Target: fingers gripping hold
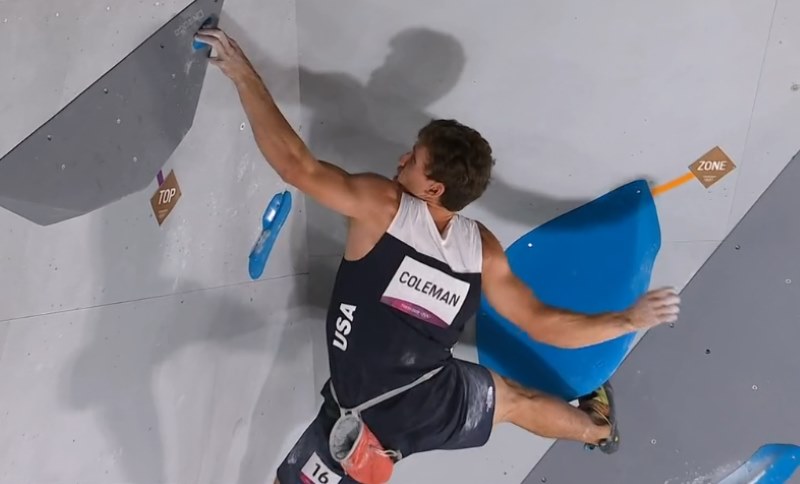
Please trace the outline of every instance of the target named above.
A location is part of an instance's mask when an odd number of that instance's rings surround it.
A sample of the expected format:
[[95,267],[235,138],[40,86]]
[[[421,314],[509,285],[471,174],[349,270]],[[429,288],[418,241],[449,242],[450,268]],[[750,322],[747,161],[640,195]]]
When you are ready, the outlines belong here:
[[210,45],[216,54],[216,56],[209,58],[213,62],[218,62],[227,58],[232,54],[232,47],[235,43],[225,32],[217,28],[204,28],[199,30],[195,36],[196,40]]
[[673,323],[677,321],[680,310],[680,296],[674,288],[669,287],[655,290],[649,292],[636,304],[632,310],[632,314],[635,327],[639,329],[647,329],[665,323]]
[[209,58],[210,63],[220,68],[223,73],[234,81],[246,78],[253,77],[255,71],[252,65],[240,47],[238,43],[219,28],[204,28],[199,30],[195,36],[196,41],[204,43],[212,47],[212,54]]
[[649,298],[655,300],[665,300],[677,297],[679,297],[677,292],[674,288],[668,287],[654,290],[649,292],[648,295]]
[[195,36],[195,41],[209,45],[212,49],[214,51],[218,54],[221,49],[221,43],[216,37],[209,35],[202,34],[198,32]]

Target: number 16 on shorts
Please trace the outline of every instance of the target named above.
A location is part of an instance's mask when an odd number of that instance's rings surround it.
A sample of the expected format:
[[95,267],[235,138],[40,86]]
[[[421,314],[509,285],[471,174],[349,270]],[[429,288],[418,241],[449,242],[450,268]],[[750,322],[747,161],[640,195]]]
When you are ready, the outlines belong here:
[[313,453],[301,471],[301,479],[304,484],[338,484],[342,477],[340,476],[329,469],[316,453]]

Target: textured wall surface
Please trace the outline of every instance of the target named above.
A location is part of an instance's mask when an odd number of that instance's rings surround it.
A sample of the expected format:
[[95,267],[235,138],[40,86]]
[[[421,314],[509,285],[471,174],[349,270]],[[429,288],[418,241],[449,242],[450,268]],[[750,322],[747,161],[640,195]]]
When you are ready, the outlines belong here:
[[[800,312],[797,282],[800,275],[800,261],[795,255],[800,242],[800,220],[796,215],[800,169],[800,155],[794,158],[701,268],[683,291],[682,321],[673,328],[646,334],[613,378],[619,413],[624,451],[611,457],[596,453],[587,456],[579,445],[559,441],[529,474],[526,483],[619,482],[663,482],[667,484],[714,482],[731,473],[763,445],[800,442],[800,422],[791,417],[795,408],[793,398],[800,390],[796,372],[800,360],[794,345],[800,336],[797,316]],[[782,466],[779,456],[787,450],[778,448],[775,465],[764,466],[764,478],[731,479],[726,483],[749,483],[786,482],[777,474],[791,475],[798,465],[796,453],[787,455]]]
[[[796,128],[800,115],[799,5],[786,0],[648,3],[635,0],[490,3],[464,0],[458,5],[418,1],[226,0],[220,23],[248,52],[292,124],[302,132],[317,155],[353,171],[394,172],[396,160],[412,144],[418,129],[432,117],[454,117],[479,129],[493,144],[498,161],[495,180],[484,197],[464,211],[492,228],[506,247],[541,224],[637,178],[661,185],[686,173],[690,164],[718,145],[738,167],[708,189],[695,179],[656,198],[662,241],[651,284],[684,286],[797,151]],[[0,209],[0,482],[269,482],[277,464],[317,409],[319,388],[328,371],[321,317],[344,240],[344,221],[296,193],[293,209],[262,278],[250,281],[246,258],[259,232],[261,213],[272,196],[286,188],[260,157],[231,83],[216,69],[207,71],[193,126],[163,168],[175,173],[183,196],[160,227],[149,204],[158,182],[88,214],[45,227]],[[5,0],[0,5],[0,66],[0,157],[12,149],[191,2],[185,0],[32,2]],[[520,483],[553,443],[505,425],[483,449],[418,455],[398,465],[395,483]],[[475,346],[466,341],[457,354],[477,360]]]
[[[708,189],[694,179],[656,198],[662,240],[652,277],[652,287],[668,284],[682,288],[799,148],[794,129],[800,116],[800,92],[792,88],[800,79],[800,35],[791,27],[800,17],[798,5],[784,0],[757,2],[719,0],[657,4],[623,0],[600,2],[573,0],[558,3],[510,1],[495,5],[473,0],[460,1],[457,8],[448,3],[301,0],[297,2],[302,119],[312,146],[319,155],[354,171],[368,170],[391,175],[398,157],[410,146],[419,127],[432,117],[454,117],[479,129],[493,145],[498,158],[495,180],[483,198],[464,211],[492,228],[506,247],[539,225],[640,177],[660,186],[688,172],[688,166],[718,145],[732,160],[737,168]],[[511,426],[499,427],[484,449],[416,455],[397,466],[397,482],[520,483],[552,443]],[[317,297],[323,298],[344,239],[345,225],[308,200],[310,268]],[[475,360],[478,353],[469,341],[456,354]]]
[[[117,482],[122,483],[271,483],[276,465],[315,409],[310,337],[313,324],[306,306],[307,262],[304,203],[298,196],[261,279],[252,282],[248,274],[248,255],[261,230],[262,212],[274,194],[287,188],[260,156],[231,82],[211,65],[207,70],[193,126],[164,166],[164,176],[173,171],[183,194],[162,225],[157,224],[150,201],[157,189],[155,172],[148,186],[89,214],[44,227],[0,209],[0,464],[1,483]],[[187,6],[189,2],[161,1],[134,2],[70,0],[56,4],[13,0],[0,4],[0,40],[6,46],[0,54],[4,74],[0,78],[0,153],[5,154]],[[288,70],[265,74],[281,97],[290,101],[284,111],[292,123],[298,122],[295,11],[294,2],[233,1],[226,3],[221,21],[257,61],[266,55],[282,60]],[[144,96],[148,87],[131,78],[128,88]],[[71,139],[74,144],[92,144],[95,139]],[[121,162],[111,155],[100,161],[109,164]]]

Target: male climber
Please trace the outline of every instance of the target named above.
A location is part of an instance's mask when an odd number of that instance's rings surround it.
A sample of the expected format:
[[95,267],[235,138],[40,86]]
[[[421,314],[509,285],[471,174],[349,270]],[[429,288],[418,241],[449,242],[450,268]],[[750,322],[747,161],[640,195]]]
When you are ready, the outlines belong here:
[[475,130],[452,120],[435,120],[421,128],[412,149],[401,157],[393,180],[374,174],[350,174],[330,163],[316,159],[283,116],[264,83],[236,42],[219,29],[204,29],[196,37],[213,47],[211,62],[233,81],[261,153],[283,180],[349,220],[347,239],[325,323],[331,376],[321,390],[324,400],[321,410],[278,469],[276,482],[329,484],[357,482],[331,454],[329,437],[342,408],[352,408],[411,383],[416,385],[360,413],[365,426],[394,460],[433,449],[457,449],[484,446],[495,426],[507,421],[546,438],[574,440],[612,454],[620,444],[609,384],[580,399],[578,407],[533,389],[525,388],[477,364],[453,358],[452,351],[467,321],[478,310],[481,291],[499,313],[539,341],[564,348],[583,347],[677,320],[680,298],[672,288],[650,291],[626,311],[587,315],[551,307],[537,300],[531,290],[513,274],[500,243],[484,225],[457,213],[482,195],[488,184],[494,161],[489,143]]

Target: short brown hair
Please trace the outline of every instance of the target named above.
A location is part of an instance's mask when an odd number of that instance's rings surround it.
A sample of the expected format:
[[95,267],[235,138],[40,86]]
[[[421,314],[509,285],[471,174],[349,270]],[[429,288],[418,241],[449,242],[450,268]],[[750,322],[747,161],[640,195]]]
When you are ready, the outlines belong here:
[[481,196],[490,182],[492,168],[495,163],[490,145],[479,132],[452,119],[438,119],[430,122],[418,132],[418,141],[428,149],[430,157],[426,170],[429,178],[445,185],[445,191],[440,200],[443,207],[454,212],[462,209]]

